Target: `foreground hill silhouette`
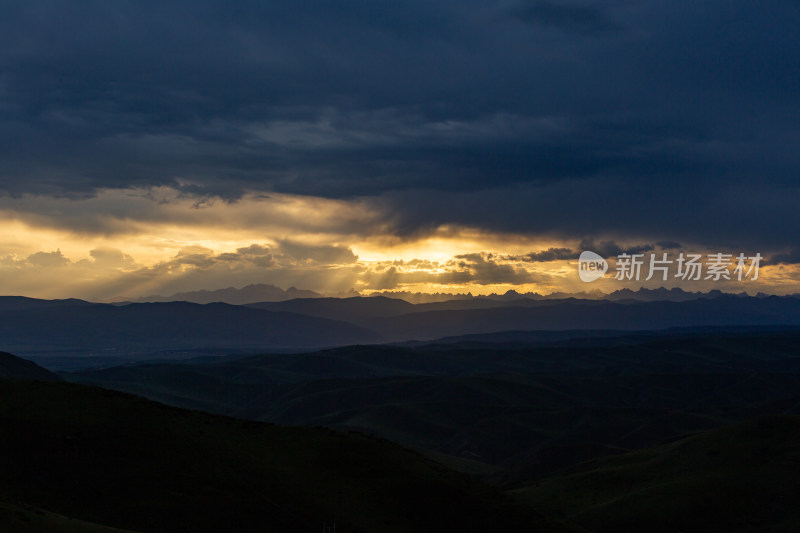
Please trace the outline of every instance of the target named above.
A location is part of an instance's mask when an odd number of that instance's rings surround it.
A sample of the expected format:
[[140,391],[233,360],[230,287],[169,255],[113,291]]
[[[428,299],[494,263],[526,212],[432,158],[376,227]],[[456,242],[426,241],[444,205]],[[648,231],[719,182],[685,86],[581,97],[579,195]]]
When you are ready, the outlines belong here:
[[[800,416],[765,416],[629,453],[616,452],[539,474],[535,483],[504,493],[381,439],[320,428],[288,428],[172,408],[126,394],[69,383],[0,379],[0,531],[36,532],[41,531],[77,532],[144,531],[317,531],[322,521],[336,520],[339,531],[579,531],[600,533],[654,531],[775,533],[800,529]],[[773,403],[767,410],[797,410],[798,396],[763,403],[764,391],[781,381],[764,381],[770,374],[743,372],[759,364],[786,371],[797,366],[795,358],[780,349],[794,339],[788,334],[770,341],[761,339],[762,353],[738,362],[736,372],[748,376],[749,386],[738,389],[743,404]],[[751,349],[741,337],[714,340],[700,339],[702,355],[709,369]],[[727,384],[710,392],[718,401],[713,410],[732,402]],[[661,393],[651,400],[661,404],[676,390],[649,380],[648,385]],[[381,363],[409,366],[408,352],[400,349]],[[540,430],[556,431],[565,412],[560,408]],[[688,394],[699,392],[694,378],[680,382]],[[603,412],[583,409],[585,417],[604,418]],[[498,437],[502,429],[493,421],[491,435]],[[608,394],[594,383],[596,399]],[[560,394],[553,390],[542,399],[550,402]],[[654,427],[637,429],[646,432],[664,423],[658,416]],[[746,417],[755,407],[737,410]],[[581,366],[588,360],[580,354],[576,359]],[[652,414],[640,413],[639,424]],[[729,348],[711,353],[710,347]],[[619,364],[631,354],[621,353]]]
[[50,521],[54,531],[74,531],[75,522],[64,517],[135,531],[203,532],[236,531],[317,531],[325,520],[337,520],[338,531],[563,531],[524,505],[489,487],[388,442],[357,434],[342,433],[320,428],[286,428],[172,408],[126,394],[67,383],[1,379],[0,388],[0,507],[14,512],[0,513],[0,530],[13,531],[16,525],[30,524],[20,516]]
[[643,531],[720,532],[779,532],[800,531],[800,417],[772,416],[748,421],[731,427],[706,432],[659,447],[601,459],[559,473],[535,486],[516,491],[518,495],[562,517],[599,533],[638,533]]
[[0,378],[11,378],[32,380],[45,381],[59,381],[62,379],[55,374],[30,361],[15,356],[5,352],[0,352]]
[[800,412],[800,330],[724,331],[668,332],[593,338],[562,338],[534,343],[452,343],[413,347],[387,346],[352,346],[304,354],[282,354],[202,360],[177,364],[150,364],[62,374],[65,379],[130,392],[175,405],[281,424],[323,426],[368,432],[424,452],[463,471],[478,472],[493,483],[510,488],[563,467],[608,454],[643,448],[701,430],[710,429],[764,414]]
[[99,525],[50,512],[28,505],[15,505],[0,501],[0,530],[11,533],[133,533],[126,530]]

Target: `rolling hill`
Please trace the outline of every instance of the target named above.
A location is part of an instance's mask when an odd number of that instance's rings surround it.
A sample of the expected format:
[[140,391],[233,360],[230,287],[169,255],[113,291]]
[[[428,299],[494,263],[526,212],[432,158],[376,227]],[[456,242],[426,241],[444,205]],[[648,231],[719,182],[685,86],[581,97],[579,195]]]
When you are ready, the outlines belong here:
[[656,330],[683,327],[758,326],[800,325],[800,299],[791,297],[776,297],[760,298],[725,295],[717,297],[677,302],[672,301],[618,302],[570,299],[520,303],[512,302],[504,306],[481,309],[421,311],[397,316],[373,318],[361,324],[377,332],[392,341],[419,340],[432,340],[443,337],[514,330]]
[[351,323],[284,312],[273,312],[225,304],[200,305],[183,302],[116,305],[101,304],[73,305],[31,305],[26,301],[15,307],[16,301],[0,299],[0,343],[5,350],[23,355],[81,355],[114,356],[134,358],[143,354],[184,350],[253,350],[321,347],[380,341],[381,336]]
[[597,533],[637,533],[643,531],[724,532],[784,532],[800,530],[800,417],[772,417],[749,420],[738,425],[702,433],[655,448],[603,458],[558,473],[536,485],[514,492],[522,499],[533,502],[553,513]]
[[305,298],[240,306],[220,303],[196,304],[186,302],[109,304],[94,304],[77,300],[46,301],[14,297],[0,297],[0,349],[26,356],[52,369],[111,366],[150,359],[178,359],[202,355],[249,354],[271,351],[297,351],[357,344],[427,342],[446,337],[500,333],[510,331],[562,332],[571,337],[580,336],[580,331],[639,331],[672,328],[790,327],[800,325],[800,299],[792,297],[751,297],[720,294],[686,301],[592,300],[473,299],[460,301],[414,304],[391,298]]
[[467,459],[469,471],[478,465],[488,480],[507,488],[575,463],[607,454],[647,447],[700,430],[713,428],[762,414],[796,413],[800,376],[800,331],[728,332],[617,336],[612,342],[557,340],[550,344],[481,346],[474,348],[445,344],[417,347],[379,346],[346,347],[305,354],[276,354],[170,364],[150,364],[62,374],[66,379],[131,392],[175,405],[281,424],[322,426],[363,431],[415,448],[461,469]]
[[15,356],[5,352],[0,352],[0,378],[8,378],[32,380],[47,381],[60,381],[61,377],[32,362]]
[[36,520],[58,522],[64,532],[77,520],[104,526],[140,531],[200,532],[237,531],[317,531],[325,521],[336,521],[338,531],[517,531],[533,527],[540,531],[565,531],[561,527],[547,521],[532,509],[475,480],[449,470],[417,454],[383,440],[320,428],[288,428],[176,409],[125,394],[75,384],[0,380],[0,507],[14,512],[0,513],[0,526],[5,530],[20,524],[27,512]]

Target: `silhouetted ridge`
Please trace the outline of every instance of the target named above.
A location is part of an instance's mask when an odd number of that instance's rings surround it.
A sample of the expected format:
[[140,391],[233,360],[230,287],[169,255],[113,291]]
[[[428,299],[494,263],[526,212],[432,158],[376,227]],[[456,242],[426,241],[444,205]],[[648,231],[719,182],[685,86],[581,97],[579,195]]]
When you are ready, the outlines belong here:
[[0,352],[0,378],[8,378],[47,381],[58,381],[62,379],[55,374],[45,369],[34,363],[5,352]]

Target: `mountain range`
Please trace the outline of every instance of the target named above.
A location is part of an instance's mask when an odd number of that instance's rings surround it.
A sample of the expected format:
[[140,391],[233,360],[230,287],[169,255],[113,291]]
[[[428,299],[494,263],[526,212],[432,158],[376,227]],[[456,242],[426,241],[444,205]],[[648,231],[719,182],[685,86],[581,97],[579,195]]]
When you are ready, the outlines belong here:
[[636,449],[761,414],[796,413],[800,380],[800,328],[772,331],[675,331],[649,335],[618,333],[615,337],[555,338],[534,343],[467,345],[456,343],[417,346],[352,346],[302,354],[277,354],[140,365],[61,374],[67,380],[121,390],[179,406],[274,423],[366,431],[419,450],[455,466],[466,460],[495,483],[516,485],[554,469],[612,452]]
[[[526,337],[533,332],[488,335],[413,346],[351,346],[306,353],[233,356],[60,373],[66,381],[124,391],[174,405],[284,426],[325,427],[348,435],[354,432],[384,438],[413,450],[444,467],[479,479],[557,523],[591,532],[682,531],[770,532],[793,531],[800,522],[800,454],[800,328],[693,328],[654,332],[582,332],[583,337],[566,332],[538,332],[531,343]],[[548,530],[530,523],[520,530]],[[492,531],[506,531],[504,524],[490,526]]]
[[683,301],[644,301],[626,298],[615,301],[574,299],[536,300],[525,298],[502,300],[483,298],[416,304],[386,297],[308,298],[237,305],[221,303],[199,304],[184,302],[104,304],[73,300],[39,300],[17,297],[0,297],[0,349],[23,355],[53,368],[111,365],[136,360],[275,351],[298,351],[337,346],[418,341],[429,342],[440,338],[511,331],[568,331],[607,330],[636,331],[681,328],[788,326],[800,325],[800,299],[793,297],[751,297],[718,293]]
[[530,527],[553,533],[572,531],[545,518],[523,501],[390,442],[364,435],[321,428],[290,428],[178,409],[117,392],[61,382],[31,381],[27,372],[0,377],[0,524],[0,530],[12,532],[110,532],[114,531],[271,532],[315,531],[335,523],[338,531],[437,532],[454,528],[459,531],[516,531]]
[[[663,530],[749,532],[793,531],[800,523],[800,454],[800,328],[797,298],[714,295],[688,301],[476,299],[416,304],[388,298],[312,298],[238,306],[180,302],[113,305],[71,300],[0,299],[0,338],[46,355],[25,357],[47,361],[48,370],[6,352],[0,357],[0,531],[310,531],[332,522],[345,531],[623,531]],[[348,338],[380,339],[354,345]]]
[[[686,291],[679,288],[666,289],[662,287],[654,289],[640,288],[636,291],[626,288],[620,289],[607,294],[597,290],[573,293],[557,292],[544,295],[532,292],[520,293],[512,289],[505,293],[474,296],[470,293],[457,294],[441,293],[415,293],[404,291],[384,291],[363,295],[353,290],[346,294],[335,295],[336,298],[369,297],[381,297],[402,300],[415,304],[435,303],[470,300],[485,300],[507,302],[521,299],[540,300],[558,300],[567,298],[616,301],[620,300],[661,301],[683,301],[701,298],[712,298],[726,294],[718,290],[713,290],[707,293]],[[301,298],[322,298],[324,295],[314,291],[292,287],[285,290],[270,284],[253,284],[240,288],[229,287],[222,289],[179,292],[166,296],[154,295],[137,298],[125,303],[138,303],[183,301],[202,304],[219,302],[240,305],[262,302],[277,302]],[[743,291],[737,296],[748,296]]]

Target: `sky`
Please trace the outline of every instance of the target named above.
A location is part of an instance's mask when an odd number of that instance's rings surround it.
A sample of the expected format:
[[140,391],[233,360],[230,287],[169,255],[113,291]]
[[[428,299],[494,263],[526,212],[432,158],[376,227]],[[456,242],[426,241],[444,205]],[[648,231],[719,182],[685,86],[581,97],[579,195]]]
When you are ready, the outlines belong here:
[[[800,28],[800,2],[585,0],[432,1],[113,1],[4,0],[0,5],[0,293],[52,298],[75,297],[105,301],[176,292],[264,283],[334,294],[394,291],[466,293],[612,290],[643,285],[785,294],[800,292]],[[726,253],[764,256],[758,280],[637,282],[603,278],[588,286],[578,278],[577,255],[588,248],[615,262],[620,253]]]

